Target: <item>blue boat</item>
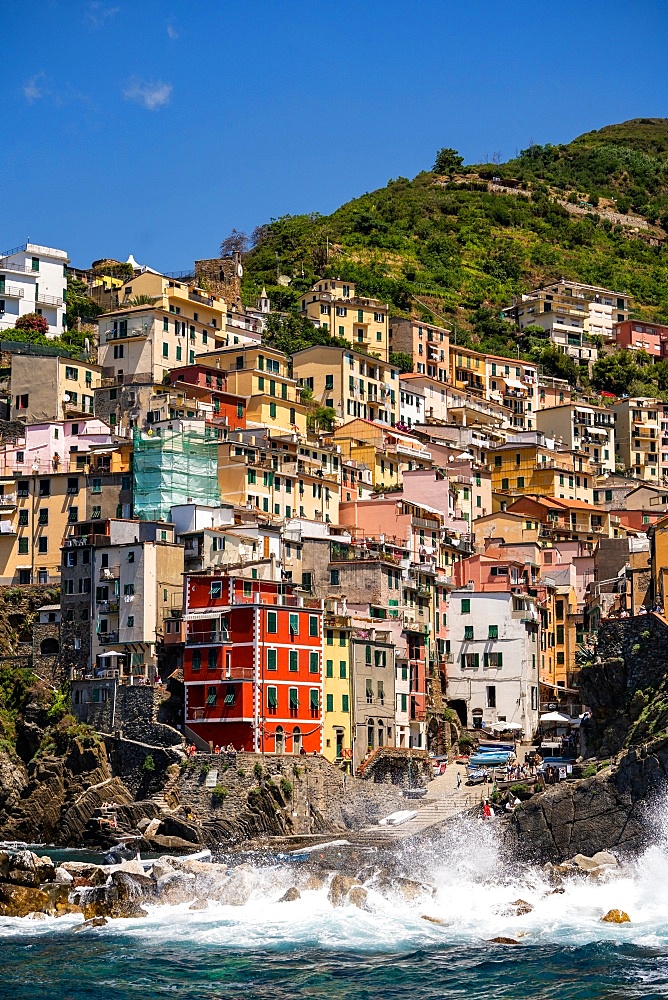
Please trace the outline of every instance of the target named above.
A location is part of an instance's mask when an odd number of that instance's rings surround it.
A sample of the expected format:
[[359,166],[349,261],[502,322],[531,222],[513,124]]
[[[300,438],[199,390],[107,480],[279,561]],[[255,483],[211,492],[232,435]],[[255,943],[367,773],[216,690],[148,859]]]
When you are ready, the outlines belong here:
[[505,752],[494,753],[490,752],[471,756],[469,760],[469,768],[473,769],[482,768],[488,768],[498,766],[505,766],[509,761],[515,757],[514,751],[503,751]]

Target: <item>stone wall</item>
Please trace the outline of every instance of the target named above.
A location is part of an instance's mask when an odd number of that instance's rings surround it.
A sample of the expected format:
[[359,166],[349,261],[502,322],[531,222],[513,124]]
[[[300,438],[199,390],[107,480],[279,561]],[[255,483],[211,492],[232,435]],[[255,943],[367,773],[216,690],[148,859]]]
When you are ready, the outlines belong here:
[[[278,755],[258,755],[246,753],[213,755],[199,753],[181,766],[176,789],[181,806],[190,808],[200,818],[214,820],[237,831],[242,836],[302,834],[343,831],[349,827],[366,825],[399,807],[402,801],[400,789],[385,785],[379,786],[350,777],[318,754],[296,757]],[[216,802],[212,788],[205,783],[214,781],[212,771],[216,771],[215,784],[227,792],[222,802]],[[274,802],[267,815],[268,796]]]

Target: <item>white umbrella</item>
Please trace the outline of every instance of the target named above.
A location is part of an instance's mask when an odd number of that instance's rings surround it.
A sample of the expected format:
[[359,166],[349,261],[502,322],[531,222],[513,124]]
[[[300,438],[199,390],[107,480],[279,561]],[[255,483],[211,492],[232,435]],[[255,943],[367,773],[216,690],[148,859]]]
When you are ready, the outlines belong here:
[[569,724],[572,720],[567,716],[555,711],[539,716],[539,720],[540,722],[564,724]]
[[508,731],[519,731],[523,729],[522,725],[518,723],[509,722],[498,722],[491,725],[490,728],[495,731],[501,732]]

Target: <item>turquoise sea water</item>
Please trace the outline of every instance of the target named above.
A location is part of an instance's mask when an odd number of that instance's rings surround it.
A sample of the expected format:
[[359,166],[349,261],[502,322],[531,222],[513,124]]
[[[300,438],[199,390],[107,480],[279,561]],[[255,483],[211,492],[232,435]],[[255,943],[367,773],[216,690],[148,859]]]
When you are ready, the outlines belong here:
[[213,940],[207,944],[189,942],[187,934],[179,941],[149,943],[129,929],[121,933],[84,937],[61,931],[43,936],[4,938],[0,996],[17,1000],[110,1000],[160,1000],[177,995],[185,1000],[267,1000],[292,997],[298,1000],[372,1000],[411,997],[415,1000],[442,1000],[446,998],[540,998],[544,1000],[599,1000],[624,997],[651,999],[668,996],[668,959],[659,949],[607,942],[577,946],[538,945],[513,948],[480,944],[432,946],[419,949],[356,951],[317,947],[306,942],[255,950],[219,948]]
[[[296,902],[280,903],[280,896],[298,879],[298,865],[275,859],[256,865],[249,899],[242,906],[211,905],[204,911],[191,911],[188,905],[151,907],[145,919],[115,920],[103,927],[74,933],[81,916],[33,920],[0,919],[0,1000],[156,1000],[175,996],[187,1000],[283,1000],[393,1000],[406,997],[415,1000],[533,998],[544,1000],[603,1000],[668,998],[668,841],[660,829],[654,845],[621,872],[596,881],[585,877],[568,880],[558,895],[543,869],[502,861],[493,827],[461,823],[426,846],[407,848],[394,859],[399,870],[436,888],[434,894],[407,901],[401,894],[369,892],[367,912],[353,906],[331,907],[326,888],[304,891]],[[620,925],[601,923],[601,916],[613,907],[627,911],[632,922]],[[521,898],[533,908],[523,916],[515,916],[511,904]],[[497,935],[515,939],[517,946],[489,943]]]

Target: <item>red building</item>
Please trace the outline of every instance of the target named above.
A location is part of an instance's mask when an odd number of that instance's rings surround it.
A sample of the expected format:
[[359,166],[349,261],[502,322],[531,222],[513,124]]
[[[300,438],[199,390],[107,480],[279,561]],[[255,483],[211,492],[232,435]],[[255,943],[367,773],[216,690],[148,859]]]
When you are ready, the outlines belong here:
[[194,574],[185,577],[184,619],[185,623],[184,676],[186,696],[185,718],[187,726],[206,741],[256,752],[296,753],[322,751],[322,602],[295,597],[293,584],[220,575]]
[[223,423],[231,430],[246,429],[246,397],[227,392],[227,379],[225,373],[201,364],[194,364],[170,370],[170,383],[174,389],[183,392],[185,398],[197,399],[213,406],[212,419],[215,423]]

